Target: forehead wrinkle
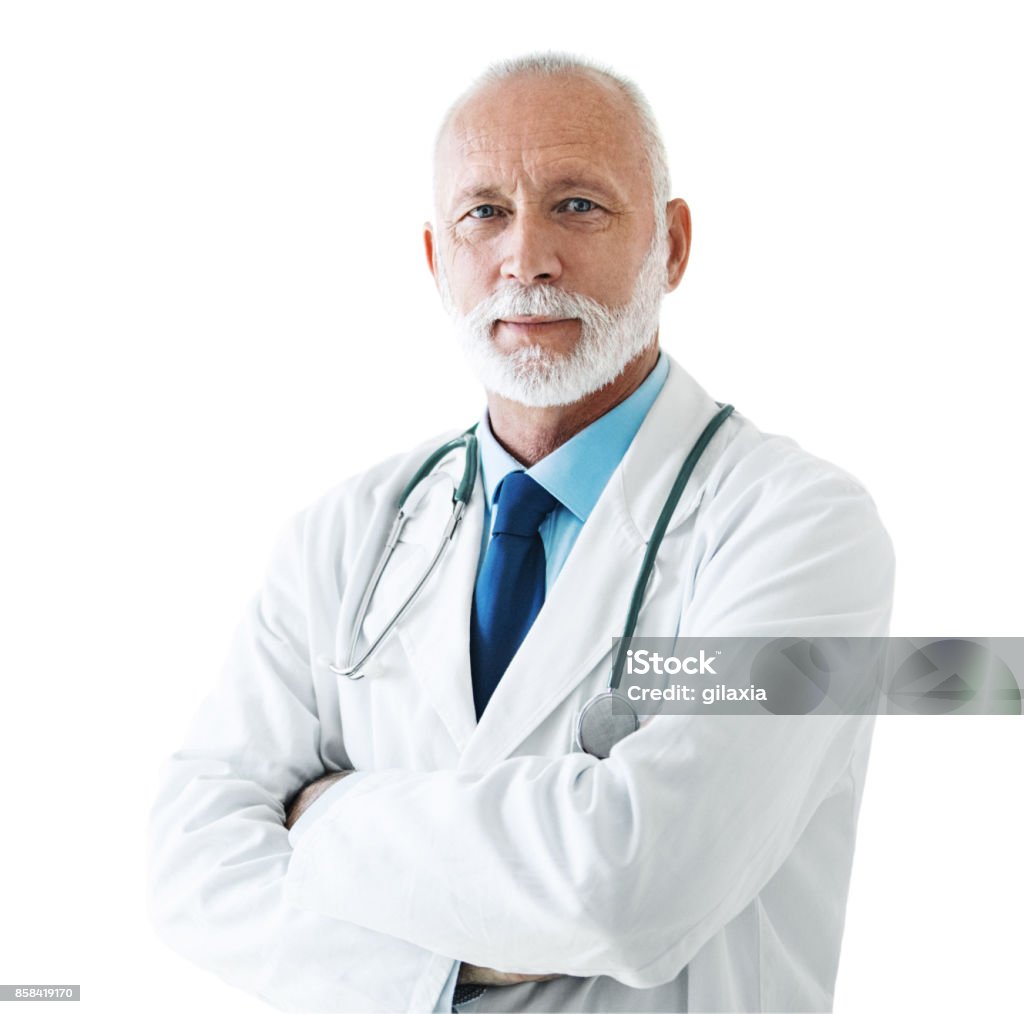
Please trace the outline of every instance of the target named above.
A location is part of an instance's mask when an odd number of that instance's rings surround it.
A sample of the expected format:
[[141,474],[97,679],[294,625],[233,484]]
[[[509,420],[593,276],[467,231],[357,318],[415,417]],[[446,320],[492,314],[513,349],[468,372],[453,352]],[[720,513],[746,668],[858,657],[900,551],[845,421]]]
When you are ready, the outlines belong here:
[[522,189],[539,191],[543,193],[574,189],[595,191],[620,201],[625,199],[628,186],[614,171],[610,171],[602,159],[583,158],[575,154],[567,154],[544,160],[541,164],[528,157],[509,165],[485,161],[466,167],[461,174],[463,182],[455,181],[457,196],[493,196]]
[[[592,159],[598,155],[587,137],[544,136],[544,132],[529,132],[517,137],[511,137],[492,134],[486,132],[464,138],[456,147],[456,157],[467,159],[482,155],[511,156],[517,160],[528,161],[530,157],[566,149],[586,149],[586,157]],[[581,152],[580,157],[585,157]]]
[[448,136],[461,151],[489,150],[496,145],[520,149],[545,148],[557,145],[607,143],[614,134],[621,141],[626,141],[625,134],[635,135],[635,126],[627,117],[617,116],[606,104],[594,105],[582,103],[573,109],[572,119],[565,120],[561,105],[543,108],[515,117],[506,112],[493,115],[490,107],[462,112],[449,125]]
[[558,140],[550,143],[534,142],[527,148],[511,142],[489,146],[465,147],[443,166],[451,176],[501,175],[523,173],[534,176],[539,172],[549,177],[557,174],[560,179],[585,178],[622,181],[618,179],[628,174],[630,167],[615,164],[614,153],[573,141]]

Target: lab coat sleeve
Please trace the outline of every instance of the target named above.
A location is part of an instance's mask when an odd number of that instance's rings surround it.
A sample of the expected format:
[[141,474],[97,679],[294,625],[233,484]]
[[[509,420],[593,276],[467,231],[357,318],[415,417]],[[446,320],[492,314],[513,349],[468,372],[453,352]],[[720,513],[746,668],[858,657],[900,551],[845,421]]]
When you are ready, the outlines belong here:
[[361,778],[366,777],[366,772],[353,771],[345,777],[336,782],[318,796],[313,803],[306,807],[300,816],[293,824],[289,832],[289,843],[293,848],[305,833],[312,828],[319,816],[353,787]]
[[300,788],[324,774],[317,706],[308,656],[301,562],[304,526],[301,515],[278,545],[262,594],[252,603],[237,632],[220,684],[199,710],[184,743],[167,764],[150,818],[150,912],[159,934],[173,948],[233,984],[256,993],[281,1009],[331,1012],[432,1010],[451,970],[451,960],[412,943],[333,916],[294,908],[285,897],[285,879],[292,855],[283,807]]
[[[616,746],[603,762],[579,752],[562,757],[514,756],[483,772],[374,772],[326,812],[297,846],[288,874],[288,893],[296,904],[315,912],[340,915],[367,927],[483,965],[515,972],[610,976],[632,987],[648,987],[672,980],[710,938],[749,904],[783,863],[818,806],[848,770],[852,753],[874,719],[838,716],[702,717],[658,716]],[[733,494],[727,488],[699,522],[694,538],[706,542],[680,633],[685,636],[885,635],[891,607],[893,562],[890,543],[869,496],[843,472],[795,469],[793,478],[761,482],[754,477]],[[359,881],[336,872],[358,862]]]

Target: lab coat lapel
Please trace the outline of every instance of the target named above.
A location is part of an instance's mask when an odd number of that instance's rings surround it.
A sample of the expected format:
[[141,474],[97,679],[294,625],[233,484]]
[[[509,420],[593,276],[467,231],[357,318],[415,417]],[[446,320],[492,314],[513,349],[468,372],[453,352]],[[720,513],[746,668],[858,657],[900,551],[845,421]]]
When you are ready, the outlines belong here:
[[[480,477],[450,546],[416,600],[388,640],[398,640],[404,656],[398,664],[407,664],[460,752],[477,726],[472,694],[469,648],[469,618],[482,533],[483,515],[483,493]],[[363,625],[368,638],[372,640],[401,605],[432,558],[452,511],[452,489],[461,477],[464,451],[459,450],[441,461],[436,470],[452,477],[424,480],[426,488],[402,534],[391,563],[386,570]],[[434,735],[437,730],[427,729],[424,735]]]
[[[603,687],[610,672],[612,639],[621,635],[632,592],[650,534],[683,461],[718,407],[712,398],[671,358],[669,374],[659,396],[591,514],[530,631],[496,689],[459,765],[467,769],[481,769],[507,756],[587,677],[600,671],[595,690]],[[675,634],[680,593],[679,579],[669,580],[671,545],[667,537],[646,594],[637,635]],[[692,513],[723,437],[718,435],[701,459],[673,516],[667,534],[673,533]]]

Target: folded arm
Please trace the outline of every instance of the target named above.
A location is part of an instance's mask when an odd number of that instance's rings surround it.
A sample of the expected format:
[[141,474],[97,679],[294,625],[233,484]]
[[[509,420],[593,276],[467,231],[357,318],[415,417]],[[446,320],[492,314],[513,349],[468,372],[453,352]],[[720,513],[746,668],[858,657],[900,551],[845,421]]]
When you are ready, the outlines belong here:
[[285,897],[285,880],[292,855],[283,805],[329,768],[321,753],[318,712],[305,645],[305,607],[294,591],[305,586],[296,571],[301,561],[302,521],[300,517],[280,543],[262,595],[252,604],[239,628],[220,683],[200,709],[182,747],[168,762],[151,816],[150,907],[155,927],[167,943],[200,965],[288,1010],[357,1011],[431,1009],[451,968],[451,961],[425,948],[338,918],[294,908]]
[[[870,728],[871,719],[817,716],[743,718],[659,716],[620,743],[604,762],[580,753],[561,757],[513,757],[484,772],[372,772],[329,808],[297,845],[288,877],[288,895],[296,905],[351,921],[482,965],[528,973],[605,974],[640,988],[673,979],[707,940],[751,902],[784,861],[816,810],[846,771],[852,754]],[[682,632],[686,635],[884,635],[891,605],[893,567],[889,541],[865,492],[844,478],[830,477],[793,490],[788,500],[763,511],[758,490],[715,525],[728,536],[708,546]],[[338,874],[358,865],[359,879]]]

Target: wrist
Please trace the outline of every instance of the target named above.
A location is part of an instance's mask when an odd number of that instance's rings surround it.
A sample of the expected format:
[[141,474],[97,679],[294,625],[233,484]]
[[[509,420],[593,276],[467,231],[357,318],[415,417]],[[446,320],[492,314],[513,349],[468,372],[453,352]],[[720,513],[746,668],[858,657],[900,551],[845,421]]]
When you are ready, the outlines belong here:
[[344,770],[328,774],[306,785],[294,798],[288,807],[285,823],[286,828],[291,829],[301,816],[328,788],[353,772],[349,770]]

